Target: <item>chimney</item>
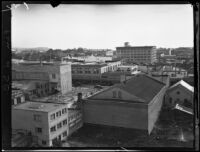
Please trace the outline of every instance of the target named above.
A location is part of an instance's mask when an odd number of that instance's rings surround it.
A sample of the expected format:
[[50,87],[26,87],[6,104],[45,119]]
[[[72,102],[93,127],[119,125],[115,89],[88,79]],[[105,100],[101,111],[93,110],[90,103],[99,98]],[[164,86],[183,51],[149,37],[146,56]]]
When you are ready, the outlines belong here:
[[82,100],[82,93],[78,93],[77,97],[78,95],[78,100],[76,101],[81,102]]

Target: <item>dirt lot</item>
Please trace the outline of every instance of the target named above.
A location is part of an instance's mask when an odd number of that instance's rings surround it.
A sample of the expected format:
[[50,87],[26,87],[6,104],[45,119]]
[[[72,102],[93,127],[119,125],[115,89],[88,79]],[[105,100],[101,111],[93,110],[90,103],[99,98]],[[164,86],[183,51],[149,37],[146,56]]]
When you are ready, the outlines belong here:
[[193,148],[193,134],[192,127],[190,123],[186,123],[186,119],[182,120],[184,123],[177,123],[175,119],[174,120],[172,111],[162,110],[159,119],[156,124],[150,136],[145,132],[141,130],[129,129],[113,127],[86,124],[80,129],[68,138],[68,142],[71,147],[178,147]]

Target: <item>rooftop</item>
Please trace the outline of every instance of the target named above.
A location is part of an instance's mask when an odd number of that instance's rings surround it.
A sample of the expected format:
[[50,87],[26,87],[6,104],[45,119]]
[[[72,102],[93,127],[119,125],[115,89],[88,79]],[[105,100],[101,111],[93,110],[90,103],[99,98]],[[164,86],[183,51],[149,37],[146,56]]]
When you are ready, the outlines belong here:
[[39,63],[21,63],[15,64],[17,63],[12,63],[12,70],[19,71],[35,72],[55,72],[55,70],[59,69],[57,68],[64,65],[68,65],[69,64],[53,63],[43,63],[42,65]]
[[120,88],[121,88],[130,93],[146,101],[146,102],[150,102],[160,91],[165,85],[165,84],[160,81],[157,80],[145,74],[139,74],[126,81],[125,83],[121,84],[120,83]]
[[19,80],[17,81],[12,81],[12,87],[13,89],[28,90],[32,90],[36,89],[36,83],[41,83],[39,84],[44,83],[42,84],[49,82],[47,81],[33,80]]
[[171,89],[177,86],[181,86],[192,92],[194,92],[194,87],[185,82],[186,81],[181,80],[180,81],[171,86],[169,89]]
[[122,46],[120,47],[116,47],[117,49],[120,48],[120,49],[127,48],[125,49],[130,48],[153,48],[157,46]]
[[[166,84],[152,77],[145,74],[139,74],[127,80],[122,83],[116,84],[107,89],[97,93],[90,97],[90,98],[95,99],[94,97],[100,93],[105,92],[113,88],[117,87],[139,98],[139,100],[143,101],[147,103],[149,103],[161,90],[165,85]],[[127,101],[121,100],[119,101],[124,102],[129,102]],[[134,102],[135,104],[135,101]]]
[[26,110],[35,111],[48,112],[56,110],[58,108],[63,107],[63,106],[62,104],[48,103],[33,102],[27,101],[29,102],[25,102],[21,104],[15,106],[14,109]]
[[44,97],[34,97],[33,96],[32,101],[39,102],[54,103],[68,103],[73,102],[77,100],[77,94],[68,94],[70,93],[64,94],[58,93],[56,94],[51,95]]
[[179,71],[187,71],[183,69],[178,67],[170,66],[164,66],[163,69],[163,71],[176,71],[174,70]]

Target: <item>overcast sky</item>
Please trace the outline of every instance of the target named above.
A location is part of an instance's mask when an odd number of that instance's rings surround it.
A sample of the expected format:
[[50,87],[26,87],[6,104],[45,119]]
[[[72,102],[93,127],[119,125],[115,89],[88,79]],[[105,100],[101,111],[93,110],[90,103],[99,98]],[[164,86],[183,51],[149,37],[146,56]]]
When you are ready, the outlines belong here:
[[193,47],[193,17],[192,6],[188,4],[189,5],[74,5],[64,4],[54,8],[52,6],[45,4],[36,5],[36,4],[29,5],[29,10],[26,9],[25,5],[22,5],[12,10],[12,47],[44,47],[64,49],[81,47],[86,48],[107,49],[114,49],[118,46],[122,46],[124,42],[128,41],[132,46],[147,45],[154,45],[158,47],[165,47],[169,48],[178,47]]

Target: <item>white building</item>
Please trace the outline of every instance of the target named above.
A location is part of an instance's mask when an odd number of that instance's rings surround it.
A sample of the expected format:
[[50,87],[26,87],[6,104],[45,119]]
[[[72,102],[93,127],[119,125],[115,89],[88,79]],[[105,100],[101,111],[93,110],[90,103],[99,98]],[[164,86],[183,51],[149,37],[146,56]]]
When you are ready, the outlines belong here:
[[25,130],[31,133],[36,139],[38,144],[42,146],[48,147],[53,145],[53,142],[57,139],[63,140],[67,137],[68,133],[68,115],[67,104],[44,103],[37,102],[27,102],[17,105],[12,108],[12,127],[13,131],[18,129]]
[[184,81],[182,80],[178,82],[170,87],[167,92],[165,103],[167,106],[174,107],[174,108],[178,106],[179,104],[181,107],[185,107],[187,108],[194,109],[192,108],[193,106],[193,100],[194,88],[190,85]]

